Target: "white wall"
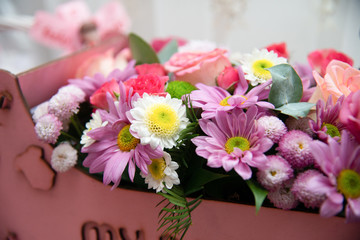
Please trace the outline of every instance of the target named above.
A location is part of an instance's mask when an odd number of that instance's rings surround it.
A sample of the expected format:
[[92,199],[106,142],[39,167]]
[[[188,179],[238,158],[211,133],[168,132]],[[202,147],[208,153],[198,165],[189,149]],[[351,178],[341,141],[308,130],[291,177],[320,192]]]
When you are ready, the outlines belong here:
[[[179,36],[188,39],[201,39],[214,41],[227,46],[232,50],[244,53],[251,52],[254,47],[260,48],[272,43],[286,41],[292,62],[301,62],[305,63],[307,54],[315,49],[328,48],[333,48],[344,52],[353,58],[356,66],[360,67],[360,0],[121,0],[127,9],[133,23],[132,30],[146,39],[150,40],[155,37]],[[43,48],[26,37],[24,33],[8,33],[0,32],[0,68],[5,66],[10,70],[12,64],[17,63],[15,51],[21,51],[22,57],[27,56],[31,61],[22,61],[22,66],[17,65],[14,69],[20,71],[40,64],[59,55],[59,52]],[[56,6],[67,0],[0,0],[0,15],[19,14],[33,15],[37,10],[42,9],[53,12]],[[104,1],[94,0],[86,0],[94,12]]]

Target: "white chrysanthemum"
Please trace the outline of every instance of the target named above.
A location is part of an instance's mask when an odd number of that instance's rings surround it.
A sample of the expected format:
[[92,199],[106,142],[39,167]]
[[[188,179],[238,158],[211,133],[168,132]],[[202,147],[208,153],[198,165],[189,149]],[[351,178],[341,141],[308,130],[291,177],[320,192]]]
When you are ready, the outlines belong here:
[[258,124],[261,126],[265,129],[265,135],[269,138],[275,143],[278,143],[283,135],[287,132],[287,129],[284,123],[278,118],[274,116],[263,116],[257,120]]
[[86,94],[85,93],[82,89],[74,85],[68,85],[61,87],[58,91],[59,94],[65,93],[69,93],[70,94],[74,97],[75,101],[79,102],[80,103],[85,101]]
[[133,108],[127,114],[131,123],[130,130],[135,137],[140,139],[141,144],[145,145],[148,144],[154,149],[159,146],[162,148],[171,148],[176,145],[176,140],[178,139],[180,131],[186,128],[189,121],[186,117],[186,110],[180,99],[172,99],[168,93],[166,97],[154,96],[155,95],[149,96],[146,92],[142,95],[144,96],[133,103]]
[[243,70],[245,74],[245,78],[250,82],[253,87],[257,85],[265,82],[271,78],[271,73],[265,69],[280,64],[287,63],[287,59],[282,57],[278,57],[278,55],[272,51],[269,52],[267,49],[254,49],[251,54],[244,54],[241,62]]
[[77,113],[79,110],[79,103],[73,95],[69,93],[65,92],[59,93],[59,92],[53,96],[49,101],[49,113],[51,113],[58,117],[60,121],[65,121],[69,119],[72,115]]
[[212,51],[217,48],[217,47],[216,43],[206,40],[191,40],[184,45],[179,47],[178,52],[207,52]]
[[48,108],[49,102],[47,101],[45,102],[44,102],[35,107],[34,111],[32,115],[32,117],[34,122],[37,123],[40,118],[45,115],[49,113]]
[[108,123],[107,121],[103,122],[102,121],[99,111],[97,110],[96,112],[92,113],[92,119],[88,122],[86,124],[86,130],[83,131],[83,135],[82,135],[80,143],[85,146],[82,147],[87,147],[94,143],[96,141],[87,135],[87,133],[91,130],[100,127],[106,126]]
[[169,153],[164,152],[163,158],[155,159],[151,159],[152,163],[148,167],[148,176],[141,172],[141,176],[145,179],[145,183],[147,183],[149,189],[155,189],[156,192],[163,191],[165,185],[167,189],[171,189],[175,185],[181,184],[179,179],[178,175],[175,170],[180,166],[175,162],[171,161],[171,157]]
[[65,172],[72,168],[76,164],[77,160],[77,150],[72,147],[68,142],[64,142],[60,144],[55,148],[54,148],[51,159],[51,165],[54,170],[58,172]]

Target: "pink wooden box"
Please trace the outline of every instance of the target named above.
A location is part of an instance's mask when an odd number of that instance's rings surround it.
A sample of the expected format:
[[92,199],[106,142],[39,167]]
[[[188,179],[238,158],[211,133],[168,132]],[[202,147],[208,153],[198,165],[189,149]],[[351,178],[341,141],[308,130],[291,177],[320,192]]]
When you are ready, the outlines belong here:
[[[0,239],[37,240],[93,240],[97,239],[128,240],[149,240],[160,239],[160,232],[157,232],[157,219],[159,208],[154,207],[162,199],[158,195],[118,188],[113,191],[107,186],[76,169],[57,175],[48,165],[53,147],[38,141],[33,128],[34,126],[28,109],[50,98],[67,79],[73,77],[78,65],[90,56],[111,47],[122,48],[127,43],[123,37],[109,41],[100,46],[71,55],[17,75],[4,71],[0,71],[0,93],[3,97],[0,115]],[[205,200],[193,213],[193,224],[184,239],[197,240],[272,239],[317,240],[360,239],[360,224],[345,224],[343,218],[335,217],[325,220],[317,214],[281,210],[263,207],[256,216],[254,206]]]

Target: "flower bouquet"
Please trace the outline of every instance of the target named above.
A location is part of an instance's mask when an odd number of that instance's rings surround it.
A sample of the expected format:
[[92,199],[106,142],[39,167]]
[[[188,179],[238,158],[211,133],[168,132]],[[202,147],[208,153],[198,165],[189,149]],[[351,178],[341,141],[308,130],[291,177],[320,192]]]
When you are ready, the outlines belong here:
[[[80,67],[76,78],[72,78],[50,99],[34,108],[32,117],[35,123],[35,131],[39,139],[54,146],[50,165],[56,172],[65,172],[74,166],[115,188],[122,187],[156,192],[163,200],[158,203],[159,212],[159,227],[163,232],[163,239],[183,238],[192,223],[192,215],[203,199],[210,199],[248,204],[254,204],[257,212],[263,206],[320,213],[321,217],[342,216],[347,222],[360,221],[360,71],[352,67],[353,63],[349,57],[333,50],[316,51],[309,55],[309,62],[314,71],[307,65],[290,65],[285,44],[277,44],[255,50],[250,54],[237,54],[208,42],[187,41],[177,39],[154,42],[152,46],[134,33],[129,35],[129,49],[125,49],[116,55],[112,52],[90,58]],[[102,62],[110,60],[114,69],[102,71]],[[126,59],[127,65],[117,68],[115,58]]]

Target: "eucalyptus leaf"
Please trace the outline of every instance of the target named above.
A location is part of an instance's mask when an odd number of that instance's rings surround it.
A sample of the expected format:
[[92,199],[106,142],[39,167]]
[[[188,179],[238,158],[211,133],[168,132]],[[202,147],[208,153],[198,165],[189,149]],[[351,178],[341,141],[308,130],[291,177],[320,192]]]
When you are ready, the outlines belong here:
[[267,69],[272,74],[272,87],[271,87],[268,100],[277,108],[289,103],[294,103],[300,101],[302,97],[303,91],[302,81],[294,69],[288,64],[280,64]]
[[246,181],[247,184],[251,190],[253,194],[255,199],[256,213],[256,215],[259,211],[262,204],[266,197],[268,192],[255,182],[253,180],[250,180]]
[[139,36],[133,33],[129,33],[129,43],[133,58],[136,60],[137,64],[147,64],[158,63],[160,62],[157,56],[157,55],[151,46],[144,40]]
[[186,196],[197,191],[202,189],[204,185],[212,181],[223,178],[228,177],[230,177],[228,175],[220,174],[212,172],[202,168],[197,168],[199,169],[194,170],[192,175],[187,182],[186,186],[185,187],[185,194]]
[[316,104],[312,103],[304,102],[299,102],[297,103],[292,103],[286,104],[280,107],[275,109],[276,110],[277,110],[284,114],[291,116],[295,118],[302,117],[306,117],[308,114],[310,110]]
[[169,43],[164,46],[158,54],[159,59],[162,64],[168,61],[171,57],[171,56],[177,52],[178,52],[178,44],[176,40],[171,40]]

